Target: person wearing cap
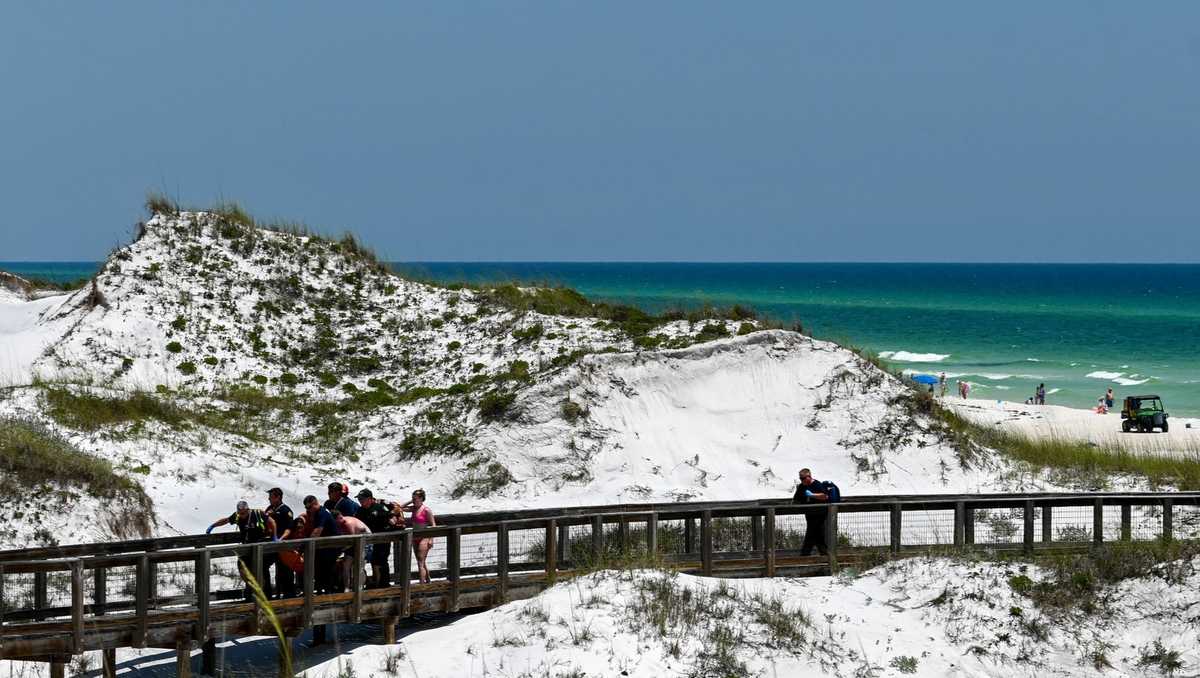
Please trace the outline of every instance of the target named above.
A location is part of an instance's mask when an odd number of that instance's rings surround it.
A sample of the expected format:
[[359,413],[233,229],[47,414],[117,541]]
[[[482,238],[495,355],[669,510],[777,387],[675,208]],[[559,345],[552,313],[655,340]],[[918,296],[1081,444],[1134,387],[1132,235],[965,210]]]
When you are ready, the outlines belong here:
[[[235,525],[239,530],[241,543],[246,544],[258,543],[275,539],[276,522],[261,510],[251,509],[246,501],[238,501],[234,513],[211,524],[206,530],[206,534],[210,534],[217,527],[229,524]],[[269,597],[271,593],[270,576],[264,569],[261,585],[265,594]],[[248,569],[253,570],[253,566],[243,555],[239,553],[239,561],[246,565]],[[245,593],[248,600],[251,596],[250,588],[248,584]]]
[[[374,533],[380,533],[394,529],[392,506],[387,502],[375,499],[371,490],[363,488],[356,497],[362,506],[356,516]],[[386,587],[391,582],[388,562],[391,549],[391,542],[374,543],[369,561],[371,568],[368,588]]]
[[[278,541],[289,538],[295,522],[292,509],[283,502],[283,490],[275,486],[268,491],[268,506],[262,511],[275,522],[274,534]],[[277,553],[269,553],[264,556],[264,572],[270,571],[270,566],[274,565],[275,581],[275,591],[282,597],[292,597],[296,595],[295,578],[292,570],[279,558]]]

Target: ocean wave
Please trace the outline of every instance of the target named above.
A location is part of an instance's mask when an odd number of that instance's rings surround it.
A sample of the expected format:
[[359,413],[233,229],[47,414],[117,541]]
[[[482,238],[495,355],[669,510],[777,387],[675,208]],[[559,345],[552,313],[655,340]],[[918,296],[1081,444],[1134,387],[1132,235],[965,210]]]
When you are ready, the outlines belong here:
[[1062,389],[1059,388],[1052,388],[1046,391],[1046,395],[1051,395],[1057,393]]
[[1123,386],[1131,386],[1144,384],[1150,381],[1150,378],[1140,379],[1141,380],[1118,377],[1113,379],[1114,382]]
[[1123,376],[1124,372],[1093,371],[1084,376],[1088,378],[1102,379],[1115,380]]
[[901,362],[939,362],[950,356],[950,354],[920,353],[916,353],[905,351],[884,351],[879,353],[880,358]]

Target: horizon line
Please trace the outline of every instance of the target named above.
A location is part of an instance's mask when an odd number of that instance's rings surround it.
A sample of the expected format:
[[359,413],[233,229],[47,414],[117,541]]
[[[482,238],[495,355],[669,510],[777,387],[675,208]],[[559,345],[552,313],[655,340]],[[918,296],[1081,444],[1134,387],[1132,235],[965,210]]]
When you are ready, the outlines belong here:
[[[780,260],[639,260],[527,259],[512,259],[498,260],[468,259],[392,260],[380,258],[384,263],[393,264],[491,264],[495,265],[512,264],[673,264],[696,265],[784,265],[807,264],[834,265],[1023,265],[1046,266],[1092,266],[1097,265],[1120,266],[1199,266],[1200,261],[1173,261],[1151,262],[1127,261],[974,261],[952,260]],[[0,268],[5,264],[98,264],[108,260],[107,258],[92,260],[59,260],[25,259],[0,260]]]

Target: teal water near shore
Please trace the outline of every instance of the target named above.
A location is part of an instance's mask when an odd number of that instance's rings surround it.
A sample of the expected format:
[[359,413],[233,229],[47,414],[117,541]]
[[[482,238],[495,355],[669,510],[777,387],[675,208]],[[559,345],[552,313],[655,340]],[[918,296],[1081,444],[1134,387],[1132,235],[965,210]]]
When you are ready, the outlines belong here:
[[[442,282],[518,281],[568,285],[594,298],[630,303],[654,311],[675,307],[745,304],[786,324],[800,322],[809,333],[876,351],[902,370],[971,381],[973,397],[1022,401],[1044,382],[1050,403],[1090,408],[1109,386],[1118,395],[1151,392],[1163,395],[1169,412],[1200,417],[1200,265],[916,264],[799,263],[795,264],[622,263],[394,263],[400,272]],[[0,269],[66,281],[90,275],[97,264],[0,264]]]

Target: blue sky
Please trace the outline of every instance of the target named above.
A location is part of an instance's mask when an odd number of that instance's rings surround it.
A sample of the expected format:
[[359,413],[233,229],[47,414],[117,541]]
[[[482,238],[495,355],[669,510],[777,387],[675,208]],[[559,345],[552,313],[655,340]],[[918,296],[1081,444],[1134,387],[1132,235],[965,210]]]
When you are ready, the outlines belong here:
[[913,3],[515,2],[351,3],[3,3],[0,15],[0,260],[97,259],[126,240],[148,189],[162,190],[192,205],[236,198],[257,216],[294,218],[334,233],[351,228],[389,260],[681,260],[1200,261],[1200,2]]

